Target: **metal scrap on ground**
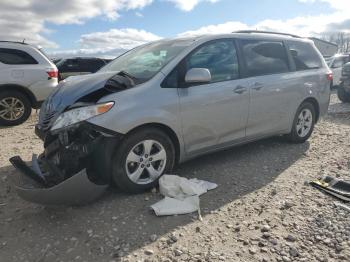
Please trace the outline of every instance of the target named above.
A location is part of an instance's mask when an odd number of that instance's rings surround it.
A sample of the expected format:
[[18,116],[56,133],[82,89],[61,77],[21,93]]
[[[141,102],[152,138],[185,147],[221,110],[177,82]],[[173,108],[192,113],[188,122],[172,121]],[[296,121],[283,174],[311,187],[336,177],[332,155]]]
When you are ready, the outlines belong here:
[[339,179],[334,178],[329,176],[325,176],[324,178],[310,182],[310,184],[316,188],[334,196],[338,198],[339,199],[349,202],[350,200],[350,181],[347,181]]

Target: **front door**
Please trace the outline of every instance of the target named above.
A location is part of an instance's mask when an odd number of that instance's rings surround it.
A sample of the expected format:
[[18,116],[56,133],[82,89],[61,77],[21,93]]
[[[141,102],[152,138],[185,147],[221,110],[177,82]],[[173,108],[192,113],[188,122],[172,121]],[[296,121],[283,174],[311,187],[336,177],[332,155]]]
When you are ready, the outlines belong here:
[[212,79],[210,83],[188,86],[185,88],[179,88],[180,112],[182,122],[183,134],[186,151],[189,154],[201,153],[217,147],[219,148],[234,141],[245,137],[245,130],[249,106],[249,90],[247,86],[247,81],[239,79],[239,67],[235,45],[233,39],[224,39],[210,42],[203,45],[198,48],[187,57],[185,63],[185,72],[192,68],[204,68],[209,69]]

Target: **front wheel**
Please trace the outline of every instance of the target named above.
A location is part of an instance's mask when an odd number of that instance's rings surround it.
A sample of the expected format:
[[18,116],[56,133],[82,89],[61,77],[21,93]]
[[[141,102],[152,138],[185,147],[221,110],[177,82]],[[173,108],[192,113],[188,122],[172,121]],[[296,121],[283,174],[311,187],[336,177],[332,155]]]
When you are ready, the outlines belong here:
[[293,122],[293,126],[291,132],[287,136],[288,140],[292,142],[293,143],[304,143],[311,135],[313,131],[316,119],[316,117],[314,105],[308,102],[303,102],[298,109]]
[[127,136],[121,143],[114,156],[112,177],[116,185],[122,190],[129,193],[139,193],[152,188],[157,185],[159,179],[164,173],[169,172],[173,169],[175,161],[175,151],[174,146],[170,138],[163,131],[153,128],[149,128],[137,131]]

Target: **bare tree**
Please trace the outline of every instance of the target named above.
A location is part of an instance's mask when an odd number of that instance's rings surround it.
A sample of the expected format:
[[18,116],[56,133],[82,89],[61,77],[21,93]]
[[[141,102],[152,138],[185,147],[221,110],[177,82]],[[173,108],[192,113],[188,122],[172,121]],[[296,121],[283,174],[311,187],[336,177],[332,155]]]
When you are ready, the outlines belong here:
[[336,32],[338,33],[324,34],[323,34],[321,38],[324,40],[335,43],[338,45],[340,54],[341,53],[346,53],[350,52],[350,35],[349,33],[341,32]]

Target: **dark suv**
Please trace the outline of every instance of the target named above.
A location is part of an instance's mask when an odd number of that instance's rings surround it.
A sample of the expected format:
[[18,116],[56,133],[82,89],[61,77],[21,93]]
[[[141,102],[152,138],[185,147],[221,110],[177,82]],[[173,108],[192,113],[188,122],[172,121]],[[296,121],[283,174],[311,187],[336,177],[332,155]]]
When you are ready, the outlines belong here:
[[59,71],[59,80],[62,80],[70,76],[88,74],[97,72],[100,68],[107,64],[110,60],[98,58],[78,57],[74,57],[76,58],[61,59],[58,63],[57,61],[57,67]]

